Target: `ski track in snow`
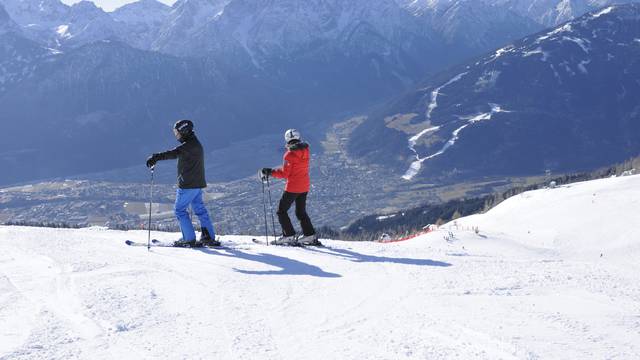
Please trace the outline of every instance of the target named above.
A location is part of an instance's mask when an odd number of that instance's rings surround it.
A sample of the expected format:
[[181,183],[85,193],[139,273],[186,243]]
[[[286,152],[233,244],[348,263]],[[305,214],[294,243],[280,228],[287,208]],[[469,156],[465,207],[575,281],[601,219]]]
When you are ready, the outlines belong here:
[[568,23],[553,30],[549,32],[545,35],[538,38],[536,42],[537,44],[550,38],[562,33],[570,33],[573,31],[572,26],[570,23]]
[[610,6],[610,7],[605,8],[597,13],[595,13],[592,17],[592,19],[595,19],[607,14],[611,13],[612,10],[613,12],[614,6]]
[[[459,134],[467,127],[479,121],[491,120],[492,116],[497,113],[504,113],[510,111],[503,110],[500,105],[494,104],[488,104],[491,108],[491,112],[477,114],[477,115],[461,117],[460,119],[468,121],[463,125],[457,128],[452,132],[451,137],[443,146],[440,150],[430,155],[423,157],[422,158],[414,148],[418,139],[414,137],[411,149],[416,155],[416,161],[413,162],[403,176],[403,179],[410,180],[414,178],[420,171],[422,167],[422,163],[443,154],[452,146],[456,143],[459,138]],[[434,131],[441,128],[442,126],[426,130]]]
[[[508,199],[488,213],[459,219],[432,233],[404,242],[391,244],[326,241],[327,248],[286,248],[253,244],[250,237],[226,236],[222,238],[232,249],[187,249],[126,247],[125,239],[146,239],[145,231],[71,230],[0,226],[0,353],[0,359],[132,359],[155,358],[276,359],[534,359],[538,358],[633,359],[640,357],[640,234],[639,223],[640,176],[628,176],[529,192]],[[157,233],[153,236],[167,241],[178,234]],[[466,120],[480,122],[481,114]],[[470,229],[478,226],[479,235]]]
[[440,92],[443,88],[461,80],[463,76],[467,75],[467,71],[457,75],[441,86],[432,91],[430,104],[428,106],[428,110],[426,115],[427,121],[431,121],[431,116],[433,112],[438,105],[437,100],[440,94]]
[[[457,75],[439,87],[438,87],[431,92],[430,98],[430,102],[427,108],[426,118],[425,122],[430,123],[432,118],[432,113],[438,106],[438,98],[442,89],[458,81],[468,73],[464,72]],[[418,153],[415,149],[418,140],[430,132],[438,131],[442,126],[434,126],[426,129],[413,136],[409,140],[409,149],[415,154],[418,161],[421,159]],[[421,166],[421,162],[414,166],[415,162],[403,177],[404,179],[409,180],[415,176],[419,171]],[[418,165],[417,169],[413,168]],[[409,171],[412,171],[411,176]]]
[[585,53],[585,54],[589,54],[591,49],[590,48],[590,41],[586,39],[579,38],[566,36],[563,36],[562,40],[573,42],[579,46]]

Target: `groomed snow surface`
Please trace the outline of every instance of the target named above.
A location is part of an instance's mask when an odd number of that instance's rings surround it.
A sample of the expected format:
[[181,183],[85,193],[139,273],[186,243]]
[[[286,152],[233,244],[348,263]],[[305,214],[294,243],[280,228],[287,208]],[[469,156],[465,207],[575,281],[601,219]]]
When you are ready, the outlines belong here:
[[[0,359],[636,359],[640,358],[640,176],[628,176],[529,192],[513,197],[486,214],[456,220],[437,231],[403,243],[388,244],[324,241],[330,248],[311,249],[268,247],[251,243],[250,237],[223,237],[234,249],[214,250],[126,247],[124,239],[147,240],[145,231],[118,232],[97,229],[63,230],[0,226]],[[152,236],[172,240],[178,235],[159,233]]]

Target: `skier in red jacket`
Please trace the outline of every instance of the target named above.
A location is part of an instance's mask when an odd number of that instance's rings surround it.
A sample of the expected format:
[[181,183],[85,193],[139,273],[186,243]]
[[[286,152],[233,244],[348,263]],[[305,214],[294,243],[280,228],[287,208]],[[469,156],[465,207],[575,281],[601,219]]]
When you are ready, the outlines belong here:
[[[309,145],[301,140],[301,135],[296,129],[290,129],[285,132],[285,138],[287,150],[283,157],[283,166],[277,169],[265,168],[262,169],[263,176],[271,176],[278,178],[286,179],[286,186],[279,204],[277,215],[282,228],[282,236],[273,242],[277,245],[319,245],[316,233],[309,217],[306,211],[306,200],[310,187],[309,166],[310,154]],[[294,228],[288,215],[288,211],[294,202],[296,205],[295,214],[301,225],[303,233],[302,237],[296,238]]]

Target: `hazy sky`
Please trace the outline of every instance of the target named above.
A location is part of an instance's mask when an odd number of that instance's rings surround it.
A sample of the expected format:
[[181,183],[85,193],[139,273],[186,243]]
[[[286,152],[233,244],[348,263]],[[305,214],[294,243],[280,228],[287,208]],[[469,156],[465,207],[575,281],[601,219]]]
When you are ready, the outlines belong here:
[[[138,0],[92,0],[98,7],[100,7],[106,11],[112,11],[117,8],[128,3],[136,2]],[[70,5],[78,2],[81,0],[62,0],[63,3]],[[171,5],[177,0],[157,0],[169,5]]]

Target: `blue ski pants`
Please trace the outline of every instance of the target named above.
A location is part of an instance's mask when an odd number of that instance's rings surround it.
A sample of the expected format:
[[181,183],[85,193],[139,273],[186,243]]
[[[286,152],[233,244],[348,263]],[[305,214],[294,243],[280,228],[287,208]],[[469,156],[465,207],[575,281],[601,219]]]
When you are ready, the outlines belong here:
[[215,234],[213,225],[203,201],[203,194],[202,189],[178,189],[177,191],[175,204],[174,208],[175,214],[179,222],[182,234],[184,240],[188,241],[197,239],[188,210],[190,204],[194,213],[198,218],[202,229],[207,229],[212,239],[215,239]]

